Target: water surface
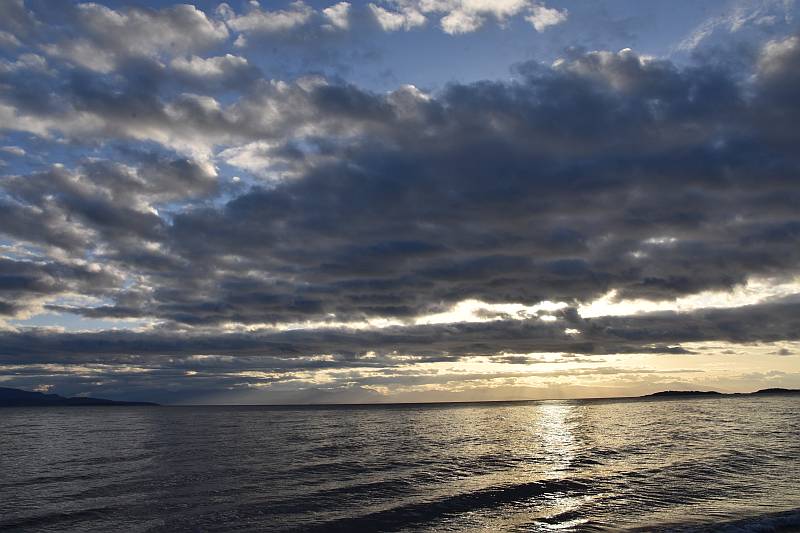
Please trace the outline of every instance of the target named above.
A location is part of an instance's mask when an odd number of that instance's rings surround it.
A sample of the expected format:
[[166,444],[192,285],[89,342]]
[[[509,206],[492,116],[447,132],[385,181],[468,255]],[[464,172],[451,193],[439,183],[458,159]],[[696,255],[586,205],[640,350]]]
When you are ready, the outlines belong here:
[[787,531],[800,529],[800,397],[744,397],[670,400],[554,401],[523,403],[325,408],[207,407],[0,408],[0,530],[49,531],[480,531],[539,531],[670,530]]

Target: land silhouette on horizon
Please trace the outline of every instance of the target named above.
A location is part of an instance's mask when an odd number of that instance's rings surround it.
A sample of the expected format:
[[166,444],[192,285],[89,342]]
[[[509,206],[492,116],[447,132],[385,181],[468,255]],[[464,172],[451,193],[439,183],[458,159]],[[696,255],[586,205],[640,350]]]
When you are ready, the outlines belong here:
[[661,391],[637,397],[642,398],[649,398],[656,397],[661,398],[676,397],[699,396],[731,396],[754,395],[787,394],[800,394],[800,389],[774,388],[769,388],[747,393],[725,393],[717,391],[683,390],[671,390]]
[[66,397],[58,395],[12,388],[0,387],[0,407],[23,407],[46,406],[155,406],[160,405],[153,402],[135,401],[118,401],[106,399],[89,397]]
[[[120,401],[90,397],[65,397],[57,394],[47,393],[4,387],[0,387],[0,407],[71,406],[157,406],[162,405],[154,402],[140,401]],[[800,389],[774,388],[767,388],[752,392],[738,393],[727,393],[710,390],[706,391],[698,390],[667,390],[638,396],[598,398],[582,398],[586,399],[660,399],[706,397],[724,397],[758,395],[800,395]],[[363,404],[264,404],[271,406],[300,406],[307,407],[333,405],[399,405],[392,402],[385,403]],[[418,402],[422,404],[439,403],[444,404],[459,403],[510,403],[536,401],[544,400],[523,400],[514,400],[453,402]],[[414,405],[412,402],[406,405]]]

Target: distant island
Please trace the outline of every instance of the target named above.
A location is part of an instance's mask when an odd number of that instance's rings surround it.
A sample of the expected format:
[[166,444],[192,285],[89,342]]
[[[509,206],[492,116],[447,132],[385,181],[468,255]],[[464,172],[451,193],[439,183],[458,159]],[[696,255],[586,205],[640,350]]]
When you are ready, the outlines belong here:
[[0,407],[22,407],[45,406],[156,406],[160,404],[149,402],[139,402],[117,401],[99,398],[81,397],[65,397],[55,394],[49,394],[12,388],[0,387]]
[[800,389],[771,388],[767,388],[769,389],[764,389],[757,391],[751,394],[800,394]]
[[659,398],[662,397],[674,397],[697,396],[720,396],[724,394],[717,391],[706,391],[690,390],[686,391],[678,390],[668,390],[653,393],[641,396],[642,398],[655,397]]
[[682,397],[693,397],[698,396],[702,397],[729,396],[756,395],[800,394],[800,389],[770,388],[760,390],[750,393],[724,393],[716,391],[680,390],[670,390],[657,392],[641,396],[638,398],[659,398]]
[[[65,397],[55,394],[51,394],[4,387],[0,387],[0,407],[72,406],[159,406],[159,403],[139,401],[118,401],[100,398],[84,397]],[[763,396],[774,395],[800,395],[800,389],[768,388],[748,393],[724,393],[716,391],[688,390],[666,390],[640,396],[611,398],[590,398],[595,400],[632,399],[671,399],[705,397]],[[420,404],[406,403],[397,404],[389,403],[359,404],[281,404],[277,405],[265,404],[274,407],[302,407],[306,408],[323,407],[348,406],[356,405],[363,406],[377,406],[447,404],[494,403],[481,401],[477,402],[422,402]],[[503,400],[496,403],[508,403],[539,401],[539,400],[521,400]]]

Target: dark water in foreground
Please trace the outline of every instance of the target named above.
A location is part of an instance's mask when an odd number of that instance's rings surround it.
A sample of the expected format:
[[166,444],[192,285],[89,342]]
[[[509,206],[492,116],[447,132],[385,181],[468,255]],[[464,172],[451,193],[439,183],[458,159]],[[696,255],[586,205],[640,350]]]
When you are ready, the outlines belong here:
[[182,531],[276,530],[347,531],[397,530],[420,531],[582,531],[635,529],[753,531],[800,530],[800,397],[781,396],[649,401],[552,401],[535,403],[308,409],[245,407],[0,408],[0,530],[49,531]]

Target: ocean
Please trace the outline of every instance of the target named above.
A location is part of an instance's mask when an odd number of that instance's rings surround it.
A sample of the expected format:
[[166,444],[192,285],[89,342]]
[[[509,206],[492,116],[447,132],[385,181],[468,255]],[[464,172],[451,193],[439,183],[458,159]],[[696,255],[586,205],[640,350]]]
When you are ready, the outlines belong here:
[[0,531],[438,531],[800,531],[800,396],[743,397],[553,401],[510,403],[328,407],[89,407],[0,409]]

